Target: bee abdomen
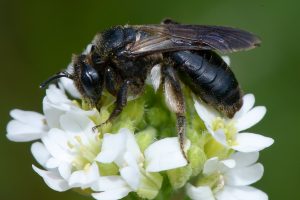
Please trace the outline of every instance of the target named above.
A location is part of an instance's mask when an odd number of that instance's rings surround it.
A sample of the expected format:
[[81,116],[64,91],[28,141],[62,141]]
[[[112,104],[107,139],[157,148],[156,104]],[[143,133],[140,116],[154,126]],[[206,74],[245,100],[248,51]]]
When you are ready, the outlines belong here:
[[171,54],[171,59],[175,62],[182,80],[189,86],[195,94],[199,95],[202,100],[213,106],[218,110],[224,113],[229,117],[232,117],[236,111],[238,111],[242,105],[241,92],[239,88],[239,85],[234,75],[230,69],[220,56],[215,53],[211,51],[199,51],[195,52],[185,51],[181,51],[179,52],[175,52]]

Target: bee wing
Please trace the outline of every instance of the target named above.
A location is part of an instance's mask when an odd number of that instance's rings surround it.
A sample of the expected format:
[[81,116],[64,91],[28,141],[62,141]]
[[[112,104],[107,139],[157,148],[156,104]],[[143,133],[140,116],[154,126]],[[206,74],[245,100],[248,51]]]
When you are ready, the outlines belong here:
[[260,39],[252,33],[239,29],[228,27],[217,26],[195,25],[173,24],[164,24],[160,25],[143,25],[131,26],[140,31],[148,33],[150,36],[140,40],[138,40],[128,49],[128,53],[134,56],[143,55],[158,52],[165,52],[183,50],[216,50],[222,53],[228,53],[250,49],[254,48],[260,44]]

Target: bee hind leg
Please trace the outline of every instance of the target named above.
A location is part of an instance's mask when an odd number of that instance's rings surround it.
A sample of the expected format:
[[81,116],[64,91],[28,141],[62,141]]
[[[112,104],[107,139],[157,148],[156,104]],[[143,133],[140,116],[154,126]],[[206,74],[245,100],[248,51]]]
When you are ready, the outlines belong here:
[[163,82],[164,87],[165,99],[167,105],[172,112],[176,113],[177,120],[176,125],[177,123],[177,132],[181,150],[184,157],[188,162],[188,160],[187,156],[184,150],[185,136],[186,119],[185,116],[185,106],[184,97],[181,89],[180,82],[175,71],[173,67],[169,66],[163,66],[162,68]]

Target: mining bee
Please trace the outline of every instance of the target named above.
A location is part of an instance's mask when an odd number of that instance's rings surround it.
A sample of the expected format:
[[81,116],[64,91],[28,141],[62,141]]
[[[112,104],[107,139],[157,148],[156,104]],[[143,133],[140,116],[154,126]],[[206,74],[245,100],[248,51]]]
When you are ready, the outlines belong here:
[[102,91],[105,89],[116,98],[115,107],[107,121],[111,121],[120,114],[127,102],[128,95],[136,96],[142,93],[144,88],[146,79],[154,66],[160,66],[161,82],[168,107],[177,117],[177,130],[181,148],[184,156],[187,157],[183,151],[185,135],[185,104],[181,86],[181,82],[188,86],[195,95],[231,119],[243,104],[240,87],[233,73],[228,66],[216,52],[227,53],[251,49],[259,45],[260,41],[258,37],[246,31],[230,27],[180,24],[168,19],[159,24],[149,25],[134,25],[116,26],[97,34],[91,44],[91,50],[86,54],[74,56],[72,62],[74,72],[63,71],[51,77],[40,86],[45,87],[50,81],[62,77],[66,77],[72,79],[82,96],[99,109]]

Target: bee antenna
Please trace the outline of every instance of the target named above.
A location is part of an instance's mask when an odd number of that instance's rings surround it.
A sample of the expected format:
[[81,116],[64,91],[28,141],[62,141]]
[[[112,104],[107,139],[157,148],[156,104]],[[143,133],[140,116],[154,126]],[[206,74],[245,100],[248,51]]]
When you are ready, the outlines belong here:
[[54,80],[64,77],[68,78],[73,79],[73,76],[69,73],[65,71],[61,71],[63,72],[60,72],[50,77],[45,81],[42,83],[41,83],[39,87],[42,88],[44,88],[50,83]]

